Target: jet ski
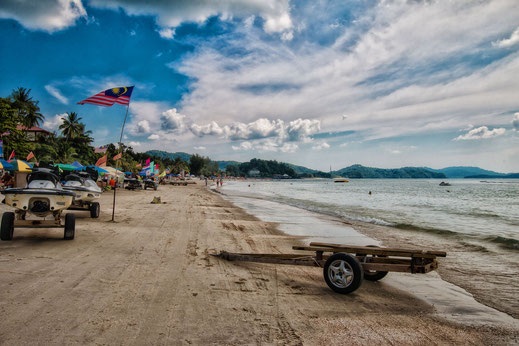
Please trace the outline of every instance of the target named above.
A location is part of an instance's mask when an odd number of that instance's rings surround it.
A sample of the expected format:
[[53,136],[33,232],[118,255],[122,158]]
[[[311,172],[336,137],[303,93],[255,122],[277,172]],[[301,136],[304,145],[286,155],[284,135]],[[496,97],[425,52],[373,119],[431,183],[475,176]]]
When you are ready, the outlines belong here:
[[71,207],[68,208],[71,210],[89,210],[91,218],[98,218],[100,213],[100,204],[94,200],[100,199],[101,189],[94,180],[98,177],[94,177],[88,172],[80,172],[69,174],[64,178],[65,182],[63,185],[63,189],[67,191],[71,191],[75,193],[75,196]]
[[[14,227],[38,228],[53,227],[64,227],[64,238],[69,240],[74,238],[75,230],[75,215],[70,213],[65,215],[65,221],[64,226],[61,222],[61,216],[63,211],[70,207],[75,196],[75,192],[63,190],[59,181],[59,173],[56,168],[51,166],[45,167],[42,166],[33,168],[31,173],[27,177],[27,184],[26,188],[11,188],[1,191],[5,198],[5,203],[10,206],[16,209],[15,212],[5,212],[2,217],[0,232],[0,240],[12,240]],[[52,215],[55,220],[27,220],[26,217],[29,213],[37,217],[42,218]]]

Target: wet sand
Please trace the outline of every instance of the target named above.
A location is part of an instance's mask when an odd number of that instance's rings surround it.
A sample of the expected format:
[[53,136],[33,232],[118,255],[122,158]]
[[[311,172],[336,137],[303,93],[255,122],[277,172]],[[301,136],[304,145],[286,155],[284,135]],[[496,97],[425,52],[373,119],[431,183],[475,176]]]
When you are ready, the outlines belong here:
[[[348,296],[335,294],[326,285],[318,268],[231,262],[220,260],[208,255],[223,250],[242,252],[292,252],[291,247],[300,238],[281,233],[275,223],[262,222],[201,185],[184,186],[160,186],[158,191],[118,191],[116,223],[110,222],[112,194],[104,193],[101,200],[102,212],[100,219],[90,219],[87,212],[77,212],[76,240],[64,241],[60,229],[15,230],[15,240],[0,243],[0,343],[5,344],[206,344],[354,344],[511,344],[519,341],[517,329],[491,324],[485,327],[457,323],[438,315],[433,305],[404,290],[382,282],[364,282],[360,289]],[[160,196],[165,205],[148,204],[156,196]],[[8,206],[0,205],[0,211],[8,210]]]

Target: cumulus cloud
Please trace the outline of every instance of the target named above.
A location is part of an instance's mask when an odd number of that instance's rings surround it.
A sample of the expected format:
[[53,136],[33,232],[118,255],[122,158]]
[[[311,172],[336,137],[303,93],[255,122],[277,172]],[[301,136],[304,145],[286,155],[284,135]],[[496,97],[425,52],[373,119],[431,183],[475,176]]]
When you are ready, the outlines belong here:
[[67,116],[66,112],[61,114],[58,114],[53,117],[49,119],[46,118],[43,124],[43,127],[51,131],[57,131],[59,127],[63,122],[63,121]]
[[190,130],[197,136],[214,135],[233,140],[250,140],[273,137],[278,138],[283,141],[285,140],[292,141],[306,140],[310,136],[319,132],[320,128],[320,121],[316,119],[299,119],[286,123],[282,119],[270,120],[266,118],[261,118],[249,123],[236,122],[229,125],[220,126],[214,120],[206,125],[191,124]]
[[0,18],[6,18],[13,19],[19,22],[25,27],[31,30],[38,30],[45,31],[50,33],[61,30],[70,26],[74,25],[78,18],[82,17],[86,17],[87,14],[82,4],[81,0],[44,0],[30,1],[8,0],[2,0],[0,3]]
[[195,146],[194,149],[197,150],[206,150],[206,147],[204,146]]
[[128,146],[135,147],[141,146],[141,143],[137,141],[130,141],[128,144],[130,145]]
[[502,135],[506,132],[506,128],[496,128],[492,130],[489,130],[487,126],[482,126],[477,128],[470,130],[467,134],[458,136],[454,139],[455,141],[464,140],[468,140],[487,139],[495,137]]
[[140,133],[145,134],[150,132],[151,130],[148,120],[142,120],[137,123],[137,127],[136,129],[137,133]]
[[64,104],[68,104],[68,98],[61,94],[60,90],[50,85],[46,85],[45,88],[48,93],[53,96],[59,101]]
[[165,131],[173,131],[177,130],[181,132],[185,130],[186,127],[185,122],[185,116],[177,112],[177,108],[172,108],[162,113],[160,118],[161,122],[161,129]]
[[515,130],[518,131],[519,131],[519,112],[517,113],[515,113],[513,117],[512,124]]
[[160,136],[156,134],[153,134],[147,137],[149,138],[147,139],[155,141],[160,139]]
[[494,45],[502,48],[506,47],[510,47],[519,43],[519,26],[510,36],[509,38],[498,41],[494,43]]
[[257,15],[264,19],[264,31],[271,33],[280,33],[291,28],[292,24],[289,11],[289,0],[265,0],[261,1],[253,0],[244,0],[240,1],[230,0],[225,0],[215,1],[211,0],[189,1],[176,0],[138,1],[110,0],[90,0],[88,5],[100,8],[123,9],[130,15],[150,15],[155,17],[158,25],[162,28],[174,28],[178,26],[183,22],[191,22],[204,23],[209,17],[218,16],[223,20],[227,20],[236,17],[245,17],[249,18],[252,15]]

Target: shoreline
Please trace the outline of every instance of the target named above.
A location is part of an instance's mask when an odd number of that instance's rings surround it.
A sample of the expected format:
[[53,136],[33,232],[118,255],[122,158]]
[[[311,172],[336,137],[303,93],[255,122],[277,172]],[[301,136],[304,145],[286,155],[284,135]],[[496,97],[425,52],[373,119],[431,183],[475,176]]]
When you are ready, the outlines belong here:
[[[234,262],[228,262],[209,255],[221,251],[276,253],[291,252],[291,246],[302,238],[282,234],[276,223],[262,221],[199,184],[186,186],[160,186],[158,191],[117,191],[116,223],[110,222],[112,193],[103,193],[101,200],[101,218],[91,220],[86,213],[77,212],[76,237],[73,241],[62,241],[62,232],[52,229],[16,230],[13,241],[0,243],[0,270],[3,278],[0,282],[0,309],[3,319],[0,329],[0,343],[11,344],[46,343],[133,344],[322,344],[341,345],[346,339],[352,345],[379,344],[507,344],[519,341],[519,331],[490,326],[483,328],[466,326],[437,316],[432,306],[408,293],[383,282],[365,282],[359,290],[346,296],[336,294],[327,287],[318,268]],[[148,204],[155,196],[159,196],[165,204]],[[0,212],[9,208],[1,204]]]
[[[370,245],[377,245],[376,242],[382,243],[385,247],[421,248],[447,251],[448,257],[440,259],[440,265],[437,271],[442,279],[449,283],[460,287],[472,295],[477,302],[511,316],[515,319],[519,319],[519,303],[516,292],[519,288],[519,277],[513,274],[519,273],[519,264],[511,260],[508,256],[517,256],[517,250],[503,248],[497,243],[487,243],[483,244],[477,239],[464,239],[461,234],[448,236],[412,229],[404,229],[392,226],[343,217],[317,210],[310,210],[291,204],[288,206],[328,218],[333,221],[354,229],[361,234],[376,240]],[[272,200],[267,197],[260,195],[247,196],[245,192],[241,191],[237,194],[230,193],[231,198],[239,197],[263,200],[285,205],[281,202]],[[367,245],[353,243],[353,245]],[[502,270],[507,264],[508,268]]]

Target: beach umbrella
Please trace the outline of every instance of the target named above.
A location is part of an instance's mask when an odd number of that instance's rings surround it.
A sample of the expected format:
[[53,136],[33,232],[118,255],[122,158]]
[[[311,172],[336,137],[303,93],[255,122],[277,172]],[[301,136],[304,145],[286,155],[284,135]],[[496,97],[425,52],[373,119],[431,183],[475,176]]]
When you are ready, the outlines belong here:
[[13,167],[10,169],[8,170],[24,172],[29,172],[32,170],[32,166],[27,162],[22,160],[15,160],[17,159],[9,161],[9,162]]
[[59,167],[61,170],[68,171],[72,171],[79,170],[78,168],[70,164],[56,164],[55,166]]
[[78,162],[79,161],[74,161],[74,162],[69,165],[71,165],[77,168],[81,168],[85,167]]
[[87,165],[89,166],[85,166],[82,168],[91,167],[89,168],[94,168],[98,173],[102,173],[105,174],[109,173],[108,171],[100,167],[92,165]]
[[2,159],[0,159],[0,169],[8,170],[13,168],[13,166],[8,162]]

